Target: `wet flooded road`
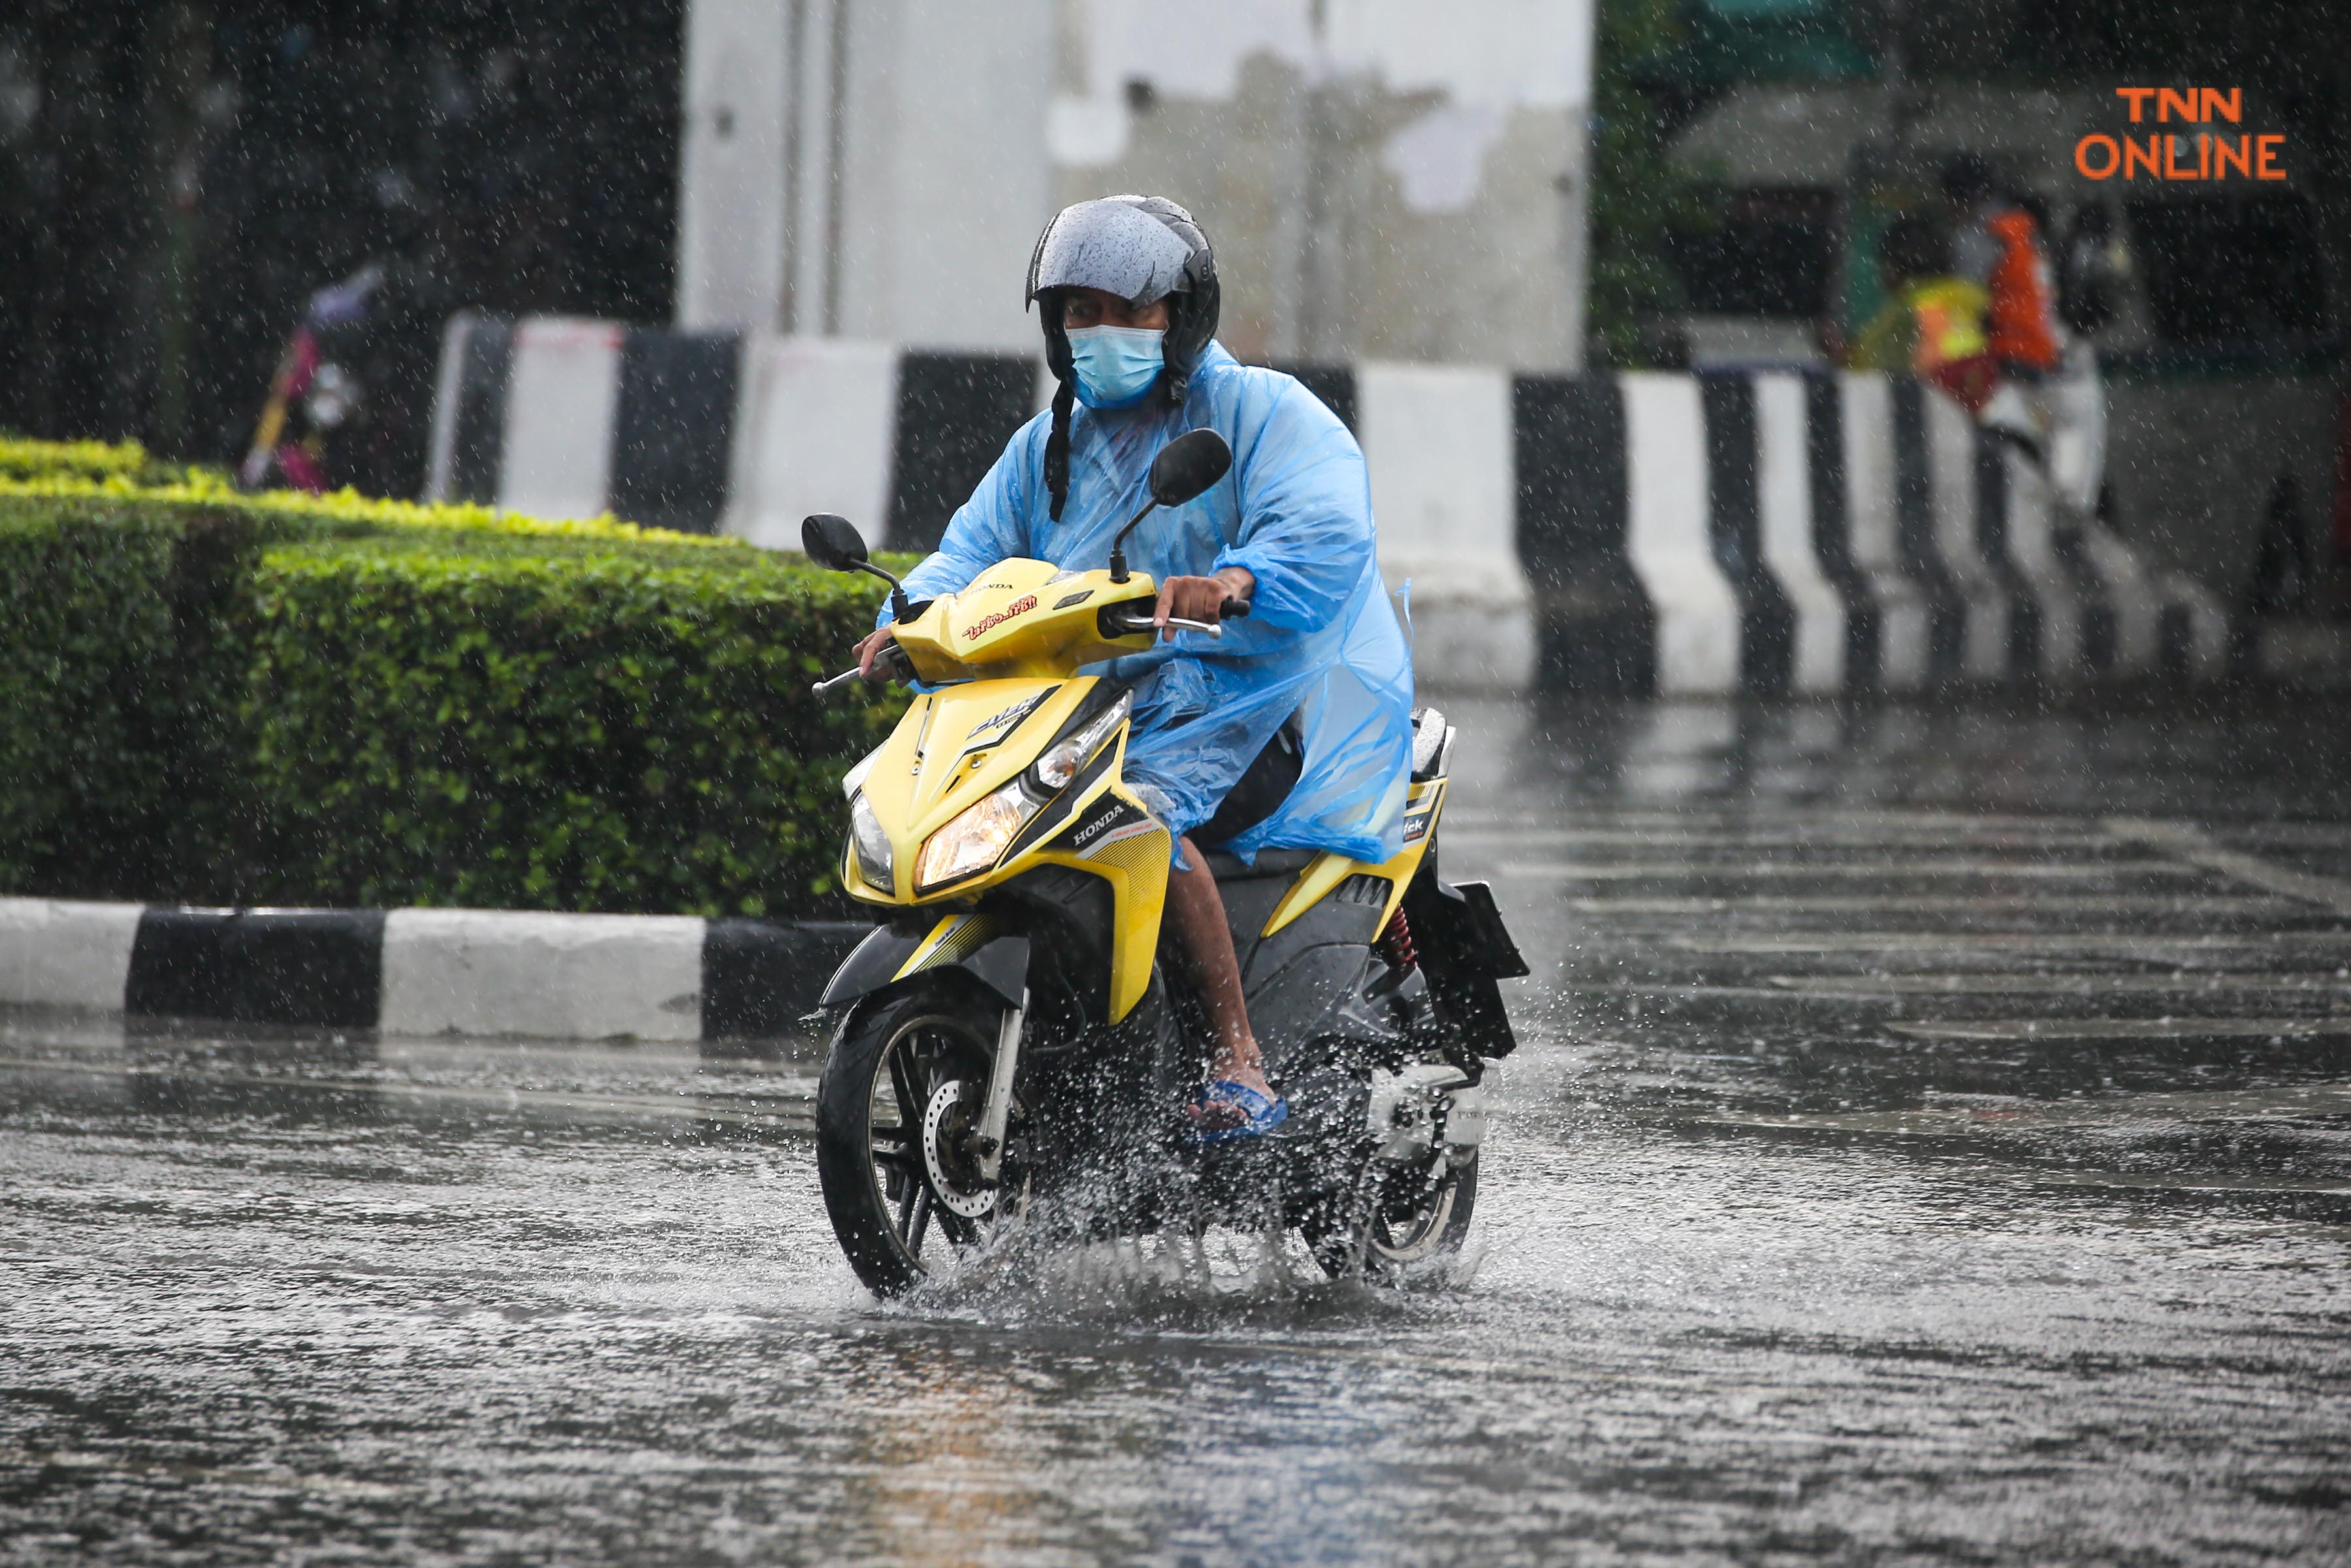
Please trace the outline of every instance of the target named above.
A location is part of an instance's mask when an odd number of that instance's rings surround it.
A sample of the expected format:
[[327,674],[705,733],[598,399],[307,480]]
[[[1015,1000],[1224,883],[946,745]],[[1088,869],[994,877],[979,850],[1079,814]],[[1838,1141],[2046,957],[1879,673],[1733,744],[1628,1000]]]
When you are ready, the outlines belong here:
[[1528,1045],[1499,1071],[1470,1265],[1451,1287],[1389,1294],[1327,1284],[1252,1237],[1217,1238],[1206,1273],[1144,1249],[1056,1257],[885,1311],[856,1288],[815,1200],[807,1056],[159,1033],[17,1014],[0,1032],[0,1561],[601,1561],[704,1563],[2338,1562],[2351,1552],[2351,732],[2342,716],[1938,716],[1635,707],[1548,714],[1469,706],[1443,852],[1451,876],[1489,875],[1537,973],[1512,999]]

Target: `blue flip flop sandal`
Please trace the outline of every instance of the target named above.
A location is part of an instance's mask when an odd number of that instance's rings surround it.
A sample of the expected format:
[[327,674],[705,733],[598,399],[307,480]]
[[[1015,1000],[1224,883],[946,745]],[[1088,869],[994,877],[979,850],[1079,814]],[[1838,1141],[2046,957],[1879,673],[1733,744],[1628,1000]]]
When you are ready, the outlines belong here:
[[1239,1125],[1196,1130],[1193,1140],[1203,1146],[1260,1137],[1287,1120],[1289,1109],[1286,1098],[1274,1098],[1234,1081],[1221,1080],[1201,1085],[1194,1093],[1190,1103],[1204,1110],[1212,1105],[1229,1105],[1241,1111],[1247,1119]]

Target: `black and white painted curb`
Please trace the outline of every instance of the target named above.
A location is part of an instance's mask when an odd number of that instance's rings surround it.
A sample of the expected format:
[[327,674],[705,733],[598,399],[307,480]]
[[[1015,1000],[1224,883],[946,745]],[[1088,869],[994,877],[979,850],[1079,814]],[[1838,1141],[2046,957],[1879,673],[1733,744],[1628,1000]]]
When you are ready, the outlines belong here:
[[[1374,362],[1292,370],[1356,432],[1369,459],[1383,568],[1393,585],[1410,582],[1417,674],[1428,685],[1508,691],[1562,685],[1678,695],[1818,694],[2138,680],[2211,681],[2231,673],[2229,619],[2213,595],[2185,575],[2151,567],[2105,523],[2063,519],[2038,467],[1916,381],[1871,373],[1789,371],[1543,376],[1486,368]],[[790,549],[806,513],[835,510],[895,549],[927,549],[1014,430],[1045,402],[1040,364],[1023,356],[933,352],[844,340],[675,333],[581,320],[457,317],[446,329],[429,490],[557,517],[601,511]]]
[[814,1007],[831,972],[872,927],[860,924],[456,910],[219,910],[6,897],[0,900],[0,1003],[78,1008],[123,1015],[373,1030],[392,1036],[463,1035],[681,1041],[787,1034]]

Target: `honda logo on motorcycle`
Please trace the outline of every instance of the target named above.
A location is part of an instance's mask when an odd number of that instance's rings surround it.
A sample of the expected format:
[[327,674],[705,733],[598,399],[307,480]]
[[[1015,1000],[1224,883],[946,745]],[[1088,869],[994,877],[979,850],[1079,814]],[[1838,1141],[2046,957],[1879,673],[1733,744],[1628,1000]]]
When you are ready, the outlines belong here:
[[1152,818],[1114,799],[1102,811],[1072,831],[1069,837],[1070,847],[1081,857],[1089,858],[1113,844],[1154,830],[1156,825]]

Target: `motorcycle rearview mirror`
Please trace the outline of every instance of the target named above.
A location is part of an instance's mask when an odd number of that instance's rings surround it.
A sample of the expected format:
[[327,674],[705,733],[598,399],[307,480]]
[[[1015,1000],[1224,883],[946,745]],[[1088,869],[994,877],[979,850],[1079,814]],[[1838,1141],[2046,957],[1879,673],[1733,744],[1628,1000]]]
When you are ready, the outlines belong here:
[[891,584],[893,619],[904,619],[910,606],[898,577],[870,561],[867,547],[858,529],[844,517],[834,514],[816,514],[804,517],[801,530],[802,550],[810,561],[821,569],[839,571],[860,571],[881,578]]
[[822,569],[838,571],[858,570],[868,563],[868,549],[860,533],[845,517],[833,514],[814,514],[804,518],[801,529],[802,550],[811,561]]
[[1156,507],[1179,507],[1197,497],[1224,477],[1232,465],[1232,453],[1225,439],[1212,429],[1194,429],[1170,442],[1154,458],[1146,484],[1152,499],[1117,533],[1110,554],[1110,572],[1113,582],[1125,582],[1130,576],[1123,549],[1124,539]]
[[1176,438],[1161,450],[1152,464],[1147,486],[1155,504],[1164,507],[1178,507],[1198,497],[1222,478],[1231,467],[1232,453],[1227,442],[1213,429],[1195,429]]

